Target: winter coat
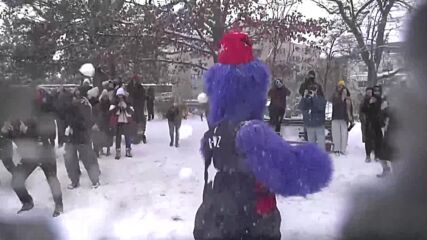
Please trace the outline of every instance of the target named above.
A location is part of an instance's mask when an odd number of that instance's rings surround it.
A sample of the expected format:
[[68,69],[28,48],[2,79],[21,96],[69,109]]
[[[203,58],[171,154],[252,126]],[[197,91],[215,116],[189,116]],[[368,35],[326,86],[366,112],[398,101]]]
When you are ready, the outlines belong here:
[[73,97],[72,93],[65,89],[60,92],[59,91],[58,97],[56,101],[55,108],[57,115],[61,120],[65,120],[67,110],[71,106],[73,98]]
[[382,103],[381,99],[377,99],[377,102],[373,103],[369,103],[370,99],[365,98],[365,99],[361,107],[361,114],[363,115],[364,121],[365,131],[366,137],[368,137],[370,133],[378,129],[380,129],[384,125],[381,112],[381,103]]
[[149,88],[147,92],[147,109],[150,111],[152,111],[154,107],[155,95],[154,89],[153,88]]
[[166,114],[166,119],[167,117],[168,121],[175,122],[181,122],[182,118],[182,113],[179,107],[177,106],[173,106],[169,108]]
[[[348,106],[347,99],[344,99],[343,101],[341,94],[342,92],[337,90],[334,94],[332,98],[333,109],[332,110],[332,120],[344,120],[348,122],[352,116],[349,116],[348,110],[347,108]],[[347,90],[347,97],[349,97],[349,93]],[[350,113],[351,115],[352,109],[352,108],[351,106]]]
[[134,117],[136,122],[139,123],[143,121],[145,117],[145,112],[146,96],[145,89],[140,83],[136,83],[132,80],[127,87],[127,91],[129,92],[129,102],[131,103],[135,110],[135,115]]
[[303,115],[304,125],[307,127],[317,127],[324,126],[325,124],[326,101],[324,97],[315,95],[317,96],[311,97],[306,97],[302,98],[302,99],[299,106],[302,111],[303,111]]
[[283,87],[280,88],[274,87],[270,90],[268,94],[271,100],[270,103],[270,107],[273,107],[286,110],[286,108],[287,102],[286,97],[290,96],[290,92],[291,93],[289,89],[283,86]]
[[91,130],[94,123],[92,115],[92,108],[87,99],[83,98],[79,100],[71,105],[67,112],[66,119],[65,123],[67,127],[70,127],[71,131],[69,134],[69,139],[70,143],[75,144],[91,144]]
[[110,127],[115,128],[119,123],[119,118],[120,114],[125,114],[127,121],[126,125],[127,124],[133,124],[134,118],[133,119],[134,113],[134,109],[130,104],[129,102],[125,101],[126,105],[125,109],[119,106],[120,102],[110,105],[109,111],[110,113],[110,122],[109,120]]
[[387,109],[382,110],[381,115],[384,120],[385,124],[384,129],[384,140],[383,140],[379,158],[382,160],[386,160],[391,161],[396,157],[396,151],[394,142],[394,136],[397,126],[397,124],[396,119],[393,112],[391,112],[389,107],[385,108]]
[[83,85],[79,87],[79,90],[82,97],[86,97],[88,96],[88,92],[92,87],[88,85]]
[[314,80],[306,79],[304,83],[302,83],[299,89],[299,92],[301,96],[305,96],[304,95],[305,90],[309,90],[311,88],[315,87],[317,90],[317,94],[320,96],[324,96],[323,90],[321,85],[315,82]]

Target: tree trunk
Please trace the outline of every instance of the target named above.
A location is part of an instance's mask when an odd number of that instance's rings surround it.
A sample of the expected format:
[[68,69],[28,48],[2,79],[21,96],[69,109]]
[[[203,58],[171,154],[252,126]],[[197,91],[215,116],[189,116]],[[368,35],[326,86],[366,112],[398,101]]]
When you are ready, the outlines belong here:
[[375,65],[375,62],[371,61],[370,62],[368,66],[368,86],[372,87],[376,85],[377,83],[377,73]]
[[328,78],[329,71],[330,67],[330,61],[332,61],[328,59],[327,61],[325,73],[323,83],[323,88],[325,92],[326,93]]

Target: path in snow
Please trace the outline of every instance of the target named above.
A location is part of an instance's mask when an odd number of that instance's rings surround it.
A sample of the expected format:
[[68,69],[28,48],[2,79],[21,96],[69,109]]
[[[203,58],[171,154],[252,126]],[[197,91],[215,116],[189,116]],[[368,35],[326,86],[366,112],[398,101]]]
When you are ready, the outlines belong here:
[[[65,189],[69,182],[66,174],[62,156],[63,152],[58,149],[58,176],[62,185],[65,213],[53,221],[61,229],[65,239],[91,240],[106,236],[121,239],[191,239],[195,213],[202,200],[203,176],[203,163],[198,150],[201,137],[207,128],[206,123],[196,119],[183,121],[181,147],[178,149],[169,147],[168,125],[165,121],[149,121],[147,135],[149,144],[134,146],[133,154],[134,158],[124,158],[118,161],[112,157],[99,159],[101,171],[101,188],[91,189],[87,174],[82,166],[81,188],[72,191]],[[356,126],[350,134],[348,155],[333,159],[335,171],[331,185],[320,193],[314,194],[307,197],[279,198],[278,201],[282,216],[282,234],[284,238],[296,240],[315,239],[333,239],[338,236],[342,220],[346,213],[347,201],[351,196],[351,191],[367,184],[372,184],[379,180],[374,176],[382,170],[378,163],[364,164],[364,150],[361,140],[360,126]],[[1,165],[0,170],[0,214],[7,217],[28,218],[41,215],[49,218],[53,210],[53,203],[48,185],[41,170],[36,170],[27,181],[27,186],[35,201],[35,207],[33,211],[16,216],[15,212],[20,208],[21,204],[9,186],[11,177]],[[286,135],[294,135],[287,128]]]

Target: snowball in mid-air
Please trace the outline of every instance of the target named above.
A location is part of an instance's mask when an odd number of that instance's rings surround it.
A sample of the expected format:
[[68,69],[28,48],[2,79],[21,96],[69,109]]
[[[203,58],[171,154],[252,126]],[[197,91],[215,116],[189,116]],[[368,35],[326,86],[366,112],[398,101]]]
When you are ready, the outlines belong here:
[[95,74],[95,69],[93,65],[94,64],[89,63],[85,63],[87,64],[84,64],[80,67],[79,72],[85,76],[89,77],[93,77]]
[[198,102],[202,104],[205,103],[209,102],[208,101],[208,95],[207,97],[206,93],[203,92],[199,94],[197,98]]
[[183,179],[187,179],[191,177],[193,173],[191,168],[181,168],[179,175],[180,178]]
[[192,137],[193,129],[190,125],[182,125],[180,129],[179,130],[180,135],[180,139],[186,139],[190,137],[191,135]]

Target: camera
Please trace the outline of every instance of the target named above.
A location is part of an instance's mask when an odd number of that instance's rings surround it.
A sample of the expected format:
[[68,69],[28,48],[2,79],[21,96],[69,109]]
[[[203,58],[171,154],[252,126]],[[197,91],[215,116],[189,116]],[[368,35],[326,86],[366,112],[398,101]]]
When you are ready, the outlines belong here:
[[310,86],[308,89],[308,93],[306,97],[313,97],[317,92],[317,87],[315,86]]

